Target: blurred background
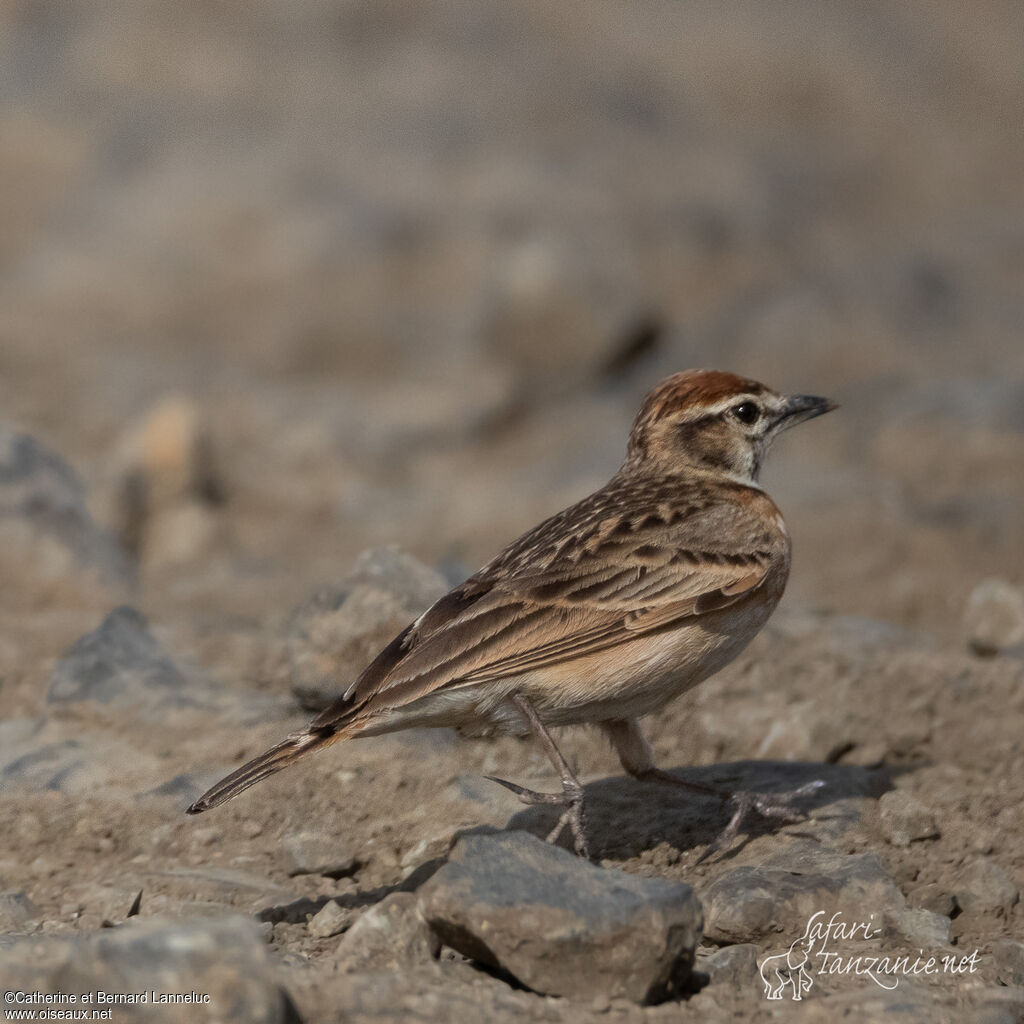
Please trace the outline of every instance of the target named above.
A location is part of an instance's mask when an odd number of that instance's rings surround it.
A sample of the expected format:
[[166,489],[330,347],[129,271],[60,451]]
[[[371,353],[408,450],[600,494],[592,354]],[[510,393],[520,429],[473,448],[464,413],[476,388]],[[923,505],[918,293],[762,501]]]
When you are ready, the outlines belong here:
[[[694,365],[730,369],[786,390],[833,395],[843,411],[784,438],[765,480],[789,519],[797,553],[789,600],[797,605],[871,616],[944,634],[957,630],[971,588],[994,572],[1018,579],[1024,531],[1024,75],[1020,55],[1024,12],[1014,0],[878,3],[455,3],[302,1],[204,4],[10,1],[0,5],[0,400],[1,418],[74,466],[94,521],[117,536],[138,571],[137,603],[150,615],[180,625],[202,657],[217,658],[196,639],[281,616],[317,582],[343,573],[365,547],[394,542],[452,578],[470,571],[534,522],[603,482],[617,467],[640,396],[663,375]],[[68,580],[55,570],[34,605],[59,604]],[[3,595],[9,615],[33,603],[29,583]]]

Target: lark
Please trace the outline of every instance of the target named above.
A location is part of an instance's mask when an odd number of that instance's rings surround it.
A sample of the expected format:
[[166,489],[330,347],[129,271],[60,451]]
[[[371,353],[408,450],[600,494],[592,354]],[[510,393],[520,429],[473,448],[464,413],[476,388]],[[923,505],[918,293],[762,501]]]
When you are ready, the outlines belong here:
[[213,808],[311,752],[341,740],[421,727],[454,727],[465,735],[535,734],[560,776],[561,793],[539,793],[497,778],[524,802],[561,805],[563,812],[548,839],[554,843],[568,826],[578,855],[587,856],[584,789],[551,737],[551,727],[590,723],[608,735],[627,774],[719,797],[732,808],[729,823],[703,856],[729,844],[750,812],[790,822],[801,817],[793,804],[821,782],[785,793],[725,792],[684,780],[657,768],[638,723],[728,664],[748,645],[778,605],[790,572],[791,542],[780,511],[758,484],[760,468],[775,438],[786,429],[836,408],[829,399],[805,395],[784,396],[753,380],[722,371],[690,370],[668,377],[647,395],[631,429],[625,461],[605,486],[530,530],[428,609],[388,644],[335,702],[294,733],[221,780],[187,809],[194,814]]

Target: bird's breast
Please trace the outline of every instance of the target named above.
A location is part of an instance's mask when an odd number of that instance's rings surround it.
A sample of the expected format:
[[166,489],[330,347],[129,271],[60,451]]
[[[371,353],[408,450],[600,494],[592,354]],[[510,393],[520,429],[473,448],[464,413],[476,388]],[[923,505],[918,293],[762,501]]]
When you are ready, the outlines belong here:
[[516,686],[533,702],[542,718],[552,726],[647,715],[719,671],[737,656],[758,633],[777,604],[782,589],[771,579],[772,588],[726,610],[686,620],[677,628],[654,633],[600,652],[568,661],[521,677]]

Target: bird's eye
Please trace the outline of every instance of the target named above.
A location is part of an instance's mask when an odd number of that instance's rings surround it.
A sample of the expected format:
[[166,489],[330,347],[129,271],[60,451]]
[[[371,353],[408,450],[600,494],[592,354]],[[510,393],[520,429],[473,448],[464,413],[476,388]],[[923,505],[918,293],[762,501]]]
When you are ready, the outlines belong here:
[[741,422],[748,425],[752,424],[758,420],[761,414],[761,410],[757,404],[753,402],[743,402],[731,408],[732,415]]

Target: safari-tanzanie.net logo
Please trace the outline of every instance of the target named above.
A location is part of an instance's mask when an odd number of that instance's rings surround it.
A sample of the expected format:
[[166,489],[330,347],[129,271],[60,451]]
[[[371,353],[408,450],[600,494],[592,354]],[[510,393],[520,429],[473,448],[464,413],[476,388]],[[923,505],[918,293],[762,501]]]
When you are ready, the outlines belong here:
[[824,911],[817,911],[808,920],[803,935],[792,942],[785,952],[765,956],[760,963],[760,975],[767,999],[780,1000],[787,994],[794,1000],[801,1000],[819,977],[849,975],[868,978],[886,990],[896,989],[902,977],[975,974],[979,966],[979,953],[976,949],[971,954],[931,953],[920,949],[917,954],[882,954],[861,948],[882,935],[882,928],[874,926],[874,915],[861,922],[846,921],[838,911],[826,920]]

